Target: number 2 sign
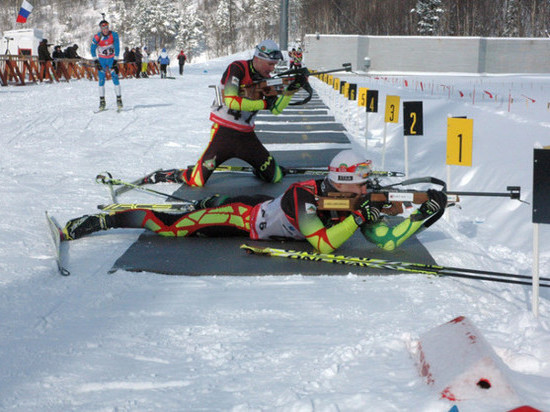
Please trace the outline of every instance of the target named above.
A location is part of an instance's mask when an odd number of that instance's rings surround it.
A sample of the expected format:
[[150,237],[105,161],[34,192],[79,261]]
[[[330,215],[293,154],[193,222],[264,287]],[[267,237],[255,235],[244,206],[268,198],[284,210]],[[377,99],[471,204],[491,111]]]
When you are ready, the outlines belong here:
[[473,119],[459,118],[448,118],[447,131],[447,158],[446,165],[472,166],[473,137]]

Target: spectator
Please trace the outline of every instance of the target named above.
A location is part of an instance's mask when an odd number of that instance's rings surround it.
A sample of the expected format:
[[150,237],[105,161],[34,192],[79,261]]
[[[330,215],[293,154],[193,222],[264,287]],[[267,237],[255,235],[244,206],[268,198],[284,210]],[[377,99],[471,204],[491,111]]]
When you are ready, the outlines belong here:
[[184,52],[182,49],[177,57],[179,64],[179,74],[182,75],[183,75],[184,67],[187,57]]
[[129,47],[126,47],[124,52],[123,55],[123,62],[126,63],[124,64],[129,63],[129,54],[130,52]]
[[51,45],[47,43],[47,39],[43,39],[39,44],[38,49],[38,60],[42,62],[52,61],[53,59],[50,54],[50,52],[48,49],[49,45],[50,47]]
[[147,72],[149,60],[149,54],[147,46],[144,46],[143,49],[142,56],[141,75],[143,78],[147,78],[148,76]]
[[61,49],[61,47],[60,45],[56,45],[54,48],[53,54],[52,55],[54,62],[54,67],[57,71],[57,62],[60,58],[61,59],[65,58],[65,55]]
[[65,56],[66,58],[75,59],[79,59],[81,58],[78,54],[77,52],[78,46],[77,44],[72,45],[74,46],[69,46],[65,51]]
[[166,74],[167,67],[170,63],[170,59],[165,48],[163,48],[161,53],[157,60],[160,65],[161,74],[161,78],[166,78],[167,76],[167,72]]
[[135,47],[135,64],[136,68],[135,75],[136,78],[140,78],[141,69],[142,61],[142,57],[141,50],[138,46],[136,49]]

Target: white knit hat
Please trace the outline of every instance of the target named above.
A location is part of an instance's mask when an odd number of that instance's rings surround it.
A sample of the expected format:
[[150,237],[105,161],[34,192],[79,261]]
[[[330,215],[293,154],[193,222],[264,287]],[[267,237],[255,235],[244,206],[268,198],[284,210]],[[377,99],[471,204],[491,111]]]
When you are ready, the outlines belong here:
[[330,163],[328,177],[333,183],[363,183],[367,181],[369,176],[372,171],[372,161],[364,159],[351,150],[344,150],[337,154]]
[[254,56],[264,60],[275,61],[283,60],[283,56],[281,52],[278,44],[274,41],[269,39],[263,41],[257,45],[255,49]]

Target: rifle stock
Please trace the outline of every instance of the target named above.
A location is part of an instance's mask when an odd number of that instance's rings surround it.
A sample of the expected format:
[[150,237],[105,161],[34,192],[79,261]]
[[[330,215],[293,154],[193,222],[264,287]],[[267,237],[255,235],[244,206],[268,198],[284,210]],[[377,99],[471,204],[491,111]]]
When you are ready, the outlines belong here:
[[[392,216],[403,213],[404,205],[411,204],[421,204],[425,202],[429,199],[427,192],[417,191],[374,191],[364,196],[360,196],[353,193],[344,193],[342,192],[330,193],[325,197],[318,198],[318,210],[348,211],[353,211],[358,209],[361,203],[368,198],[370,201],[385,204],[381,211],[384,214]],[[461,201],[457,195],[448,194],[448,205]]]

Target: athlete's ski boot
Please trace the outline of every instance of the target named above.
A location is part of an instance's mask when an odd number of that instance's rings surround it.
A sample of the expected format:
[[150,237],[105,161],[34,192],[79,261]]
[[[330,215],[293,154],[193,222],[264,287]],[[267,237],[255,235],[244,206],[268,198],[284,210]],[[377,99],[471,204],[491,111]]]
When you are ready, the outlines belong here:
[[222,205],[226,202],[229,197],[228,196],[224,196],[217,194],[215,194],[192,202],[196,210],[217,207]]
[[102,111],[106,109],[106,104],[105,97],[100,97],[99,111]]
[[118,111],[121,111],[123,109],[123,105],[121,96],[117,96],[117,107]]
[[161,170],[154,172],[148,176],[143,179],[143,183],[146,184],[163,183],[167,182],[174,183],[184,183],[182,175],[183,170],[177,169],[172,169],[168,170]]
[[97,214],[95,215],[87,215],[68,221],[64,228],[62,230],[64,236],[64,240],[74,240],[98,231],[110,229],[107,223],[108,214]]

